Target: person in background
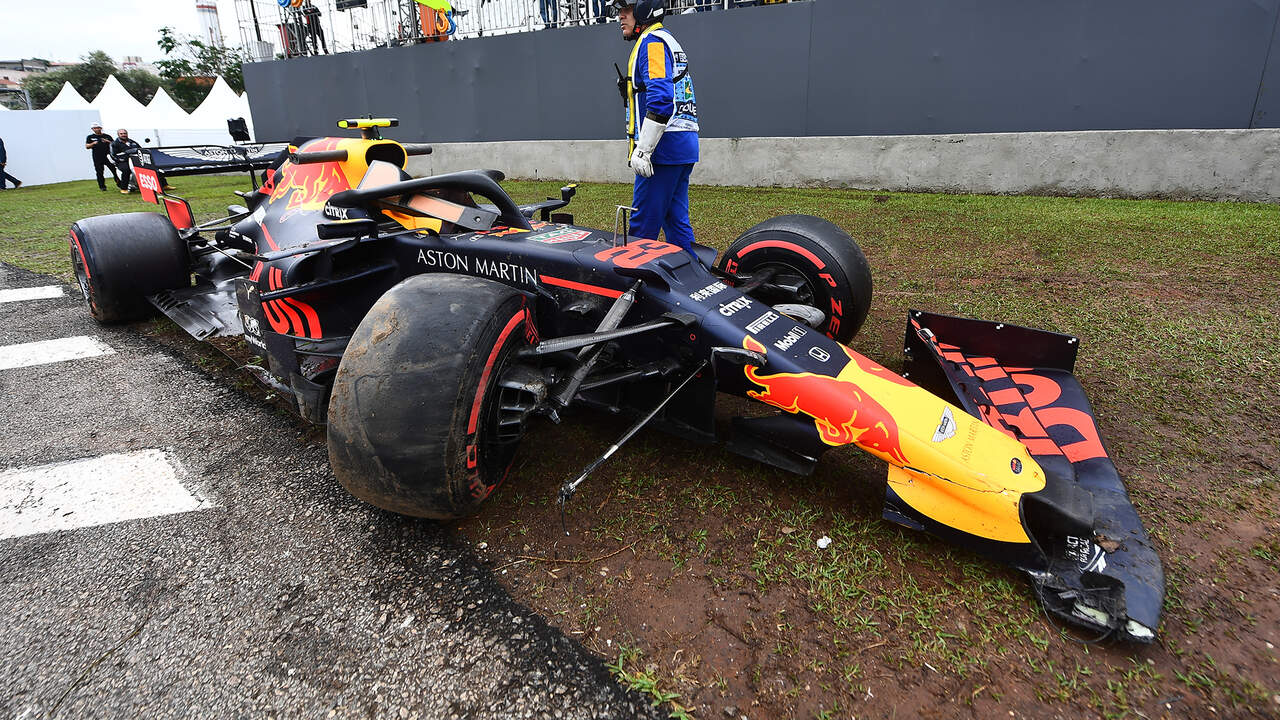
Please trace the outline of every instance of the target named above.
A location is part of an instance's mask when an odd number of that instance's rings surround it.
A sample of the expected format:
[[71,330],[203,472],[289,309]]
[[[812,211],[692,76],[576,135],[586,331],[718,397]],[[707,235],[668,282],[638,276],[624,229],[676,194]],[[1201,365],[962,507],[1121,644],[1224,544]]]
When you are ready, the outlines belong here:
[[130,155],[136,156],[137,151],[141,150],[140,144],[129,138],[127,129],[120,128],[117,133],[117,138],[110,144],[110,153],[118,171],[117,184],[122,194],[128,194],[130,182],[132,178],[132,171],[130,163]]
[[[133,173],[130,159],[138,156],[141,146],[135,141],[129,138],[127,129],[120,128],[117,133],[117,139],[110,144],[110,151],[119,172],[117,184],[122,194],[128,194]],[[164,173],[157,170],[157,175],[161,185],[162,192],[168,192],[173,189],[169,184]]]
[[558,26],[559,20],[559,5],[558,0],[539,0],[539,10],[542,19],[547,28],[554,28]]
[[131,166],[129,161],[130,155],[141,149],[137,142],[129,138],[127,130],[122,128],[117,130],[117,138],[111,142],[109,148],[111,157],[118,170],[117,185],[122,194],[128,194],[132,173]]
[[698,112],[687,57],[681,46],[662,25],[665,9],[662,0],[614,0],[624,40],[636,43],[629,60],[624,94],[628,111],[627,128],[631,155],[628,163],[635,173],[633,204],[637,209],[631,220],[631,234],[639,238],[656,240],[661,229],[666,241],[693,253],[694,236],[689,218],[688,186],[692,170],[699,157]]
[[15,190],[22,185],[21,181],[5,172],[5,167],[7,164],[7,152],[2,138],[0,138],[0,189],[6,189],[5,184],[9,182],[13,183]]
[[85,148],[91,150],[96,177],[100,190],[105,191],[106,187],[103,171],[104,167],[110,170],[114,182],[119,183],[115,165],[111,161],[109,155],[112,138],[108,135],[102,132],[102,125],[94,123],[91,127],[91,133],[85,138]]

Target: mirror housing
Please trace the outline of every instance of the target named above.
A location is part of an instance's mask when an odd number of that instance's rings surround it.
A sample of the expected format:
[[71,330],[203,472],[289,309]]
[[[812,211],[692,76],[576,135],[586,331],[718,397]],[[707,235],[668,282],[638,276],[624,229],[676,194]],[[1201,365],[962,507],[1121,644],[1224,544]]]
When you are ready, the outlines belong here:
[[348,238],[354,238],[376,234],[377,224],[374,220],[365,218],[339,220],[317,224],[317,234],[319,239],[326,240]]

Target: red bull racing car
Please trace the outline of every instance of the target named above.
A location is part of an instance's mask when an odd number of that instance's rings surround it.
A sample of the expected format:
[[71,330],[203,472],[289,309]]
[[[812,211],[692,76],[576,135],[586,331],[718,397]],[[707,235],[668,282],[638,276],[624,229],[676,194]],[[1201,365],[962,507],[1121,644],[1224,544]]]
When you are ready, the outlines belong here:
[[[861,250],[845,231],[817,217],[784,215],[747,229],[722,255],[699,245],[692,254],[658,241],[579,226],[563,212],[574,186],[549,201],[520,206],[499,186],[503,174],[489,169],[415,178],[404,171],[407,158],[431,148],[381,138],[391,120],[341,120],[362,136],[313,139],[292,147],[268,181],[223,220],[196,226],[184,200],[160,194],[170,218],[146,212],[83,219],[70,228],[71,258],[89,310],[101,322],[130,321],[158,309],[196,337],[240,336],[261,361],[255,373],[295,401],[302,417],[326,425],[332,469],[340,482],[358,498],[395,512],[436,519],[472,514],[503,481],[528,422],[582,406],[632,414],[637,421],[622,440],[561,490],[561,502],[631,434],[650,422],[797,473],[810,473],[826,449],[853,444],[888,463],[884,516],[1024,570],[1048,613],[1101,635],[1150,643],[1159,623],[1163,593],[1162,566],[1101,441],[1088,400],[1072,373],[1079,343],[1069,335],[912,310],[905,333],[906,374],[899,375],[846,347],[865,319],[871,298],[871,277]],[[713,422],[717,393],[745,396],[772,407],[765,415],[735,418],[728,438]]]

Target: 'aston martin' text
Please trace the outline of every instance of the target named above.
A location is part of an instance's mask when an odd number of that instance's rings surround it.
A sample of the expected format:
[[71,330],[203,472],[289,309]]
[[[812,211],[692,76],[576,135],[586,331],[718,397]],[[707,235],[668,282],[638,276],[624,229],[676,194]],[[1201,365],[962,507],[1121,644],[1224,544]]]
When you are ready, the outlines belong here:
[[430,268],[481,276],[508,283],[515,283],[533,286],[538,285],[538,276],[536,272],[522,265],[479,257],[464,256],[453,252],[431,249],[419,250],[418,262]]

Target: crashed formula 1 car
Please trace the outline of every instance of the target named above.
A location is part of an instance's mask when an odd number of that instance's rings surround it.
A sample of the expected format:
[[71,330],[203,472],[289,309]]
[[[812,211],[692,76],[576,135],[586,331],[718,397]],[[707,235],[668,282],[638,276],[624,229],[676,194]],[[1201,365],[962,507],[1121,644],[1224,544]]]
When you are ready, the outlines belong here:
[[[363,136],[314,139],[294,147],[266,184],[220,221],[197,226],[182,199],[160,194],[171,219],[147,212],[89,218],[72,225],[69,243],[75,272],[91,313],[102,322],[128,321],[157,308],[196,337],[239,336],[263,361],[256,374],[295,401],[302,417],[326,425],[334,475],[357,497],[391,511],[436,519],[472,514],[503,481],[527,424],[537,415],[557,420],[567,407],[586,406],[630,414],[638,420],[619,443],[561,490],[561,502],[626,439],[650,421],[693,439],[724,440],[731,450],[793,472],[809,473],[825,450],[851,443],[889,463],[884,516],[1024,570],[1048,612],[1066,621],[1108,636],[1149,643],[1158,625],[1164,588],[1160,562],[1101,441],[1087,398],[1072,373],[1078,345],[1075,337],[1009,325],[911,311],[906,329],[907,379],[846,347],[867,315],[872,283],[864,256],[849,234],[821,218],[793,215],[773,218],[747,230],[721,256],[704,246],[691,255],[670,244],[574,225],[571,215],[554,212],[569,204],[573,185],[549,201],[518,206],[499,185],[503,174],[488,169],[412,179],[403,169],[408,157],[431,149],[380,138],[391,120],[341,120]],[[731,437],[720,437],[713,417],[717,392],[745,396],[780,411],[733,421]]]

